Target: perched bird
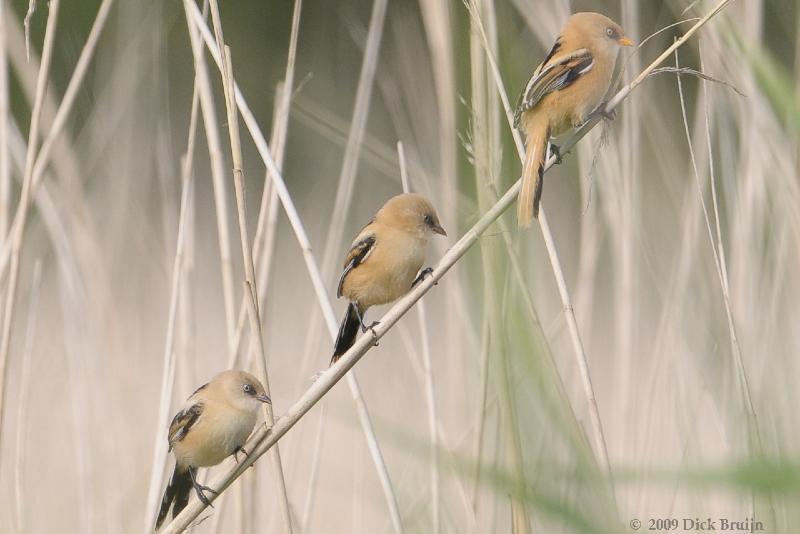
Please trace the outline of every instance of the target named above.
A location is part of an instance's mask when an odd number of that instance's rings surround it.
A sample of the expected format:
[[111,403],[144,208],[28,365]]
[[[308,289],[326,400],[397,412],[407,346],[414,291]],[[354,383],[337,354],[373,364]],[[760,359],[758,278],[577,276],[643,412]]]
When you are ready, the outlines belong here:
[[[537,217],[542,191],[542,176],[549,140],[585,122],[596,112],[603,109],[604,99],[610,88],[616,60],[621,46],[630,46],[634,43],[625,36],[619,25],[601,14],[585,12],[571,15],[544,61],[537,67],[520,95],[515,112],[514,127],[522,129],[526,135],[526,151],[522,176],[522,185],[518,198],[517,213],[519,226],[526,227]],[[552,145],[553,152],[560,159],[557,147]]]
[[424,261],[428,241],[433,232],[446,236],[445,230],[441,227],[436,211],[425,197],[417,194],[400,194],[390,199],[356,237],[347,255],[337,289],[337,297],[346,297],[349,301],[346,313],[339,330],[331,362],[331,366],[354,344],[359,326],[364,333],[376,324],[365,326],[363,318],[368,307],[389,303],[401,297],[426,275],[432,272],[430,268],[420,271]]
[[174,518],[187,504],[192,486],[201,501],[210,506],[210,502],[202,491],[215,491],[197,482],[197,468],[217,465],[230,455],[245,451],[242,447],[254,428],[260,403],[272,403],[259,380],[250,374],[242,371],[230,370],[218,374],[211,381],[197,389],[188,399],[183,409],[175,415],[168,432],[169,449],[174,452],[176,463],[172,477],[165,491],[156,522],[156,530],[160,527],[172,504]]

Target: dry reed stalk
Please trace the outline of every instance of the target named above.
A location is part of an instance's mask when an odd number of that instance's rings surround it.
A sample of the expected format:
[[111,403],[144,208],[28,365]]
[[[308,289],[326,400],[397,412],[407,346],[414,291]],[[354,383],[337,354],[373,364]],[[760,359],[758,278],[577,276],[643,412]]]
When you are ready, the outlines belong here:
[[31,202],[31,183],[39,135],[39,129],[42,107],[48,82],[49,72],[55,38],[55,30],[60,0],[52,0],[50,4],[43,45],[42,57],[38,74],[33,108],[32,108],[24,175],[18,208],[21,222],[10,237],[11,247],[10,269],[4,307],[2,337],[0,344],[0,438],[2,435],[4,402],[7,383],[7,374],[6,370],[10,346],[11,337],[21,249],[27,215]]
[[[294,89],[294,78],[302,0],[296,0],[294,4],[286,69],[283,81],[276,90],[276,99],[273,117],[273,129],[270,142],[277,168],[282,171],[289,121],[289,115]],[[271,269],[274,240],[276,233],[278,200],[272,179],[267,171],[258,214],[255,236],[253,240],[253,254],[258,273],[256,278],[259,291],[259,306],[264,297]],[[243,296],[240,308],[235,337],[229,357],[229,367],[233,367],[238,358],[239,346],[243,330],[246,311],[246,301]]]
[[[251,344],[255,346],[256,356],[256,369],[268,395],[270,391],[265,349],[264,349],[260,315],[258,307],[254,264],[247,227],[245,191],[242,154],[239,133],[238,117],[233,88],[234,79],[229,47],[225,46],[224,51],[223,73],[226,98],[226,106],[233,165],[233,170],[240,238],[244,266],[246,290],[251,337]],[[293,530],[292,525],[290,506],[287,494],[282,464],[278,446],[271,453],[275,479],[283,522],[284,532],[291,534]],[[265,420],[270,427],[274,421],[272,404],[264,404],[263,409]],[[212,14],[217,10],[216,0],[211,0]],[[194,45],[200,48],[200,42]]]
[[[338,362],[321,376],[269,430],[260,427],[251,437],[252,452],[246,460],[217,476],[209,485],[222,492],[253,463],[276,443],[342,378],[373,345],[374,341],[378,340],[399,321],[402,316],[453,266],[494,222],[515,200],[521,184],[519,179],[504,194],[447,252],[438,263],[431,276],[426,278],[409,293],[394,304],[375,328],[375,340],[370,336],[362,336]],[[723,0],[647,67],[631,82],[625,86],[607,103],[606,111],[612,111],[634,89],[639,86],[654,69],[728,4],[730,0]],[[183,511],[165,529],[165,533],[178,533],[191,523],[206,506],[194,498]],[[570,149],[599,121],[594,120],[587,122],[562,145],[566,152]],[[262,138],[255,138],[257,146],[262,145],[260,152],[268,166],[275,167]],[[243,100],[236,96],[244,117],[248,115],[243,108]],[[555,163],[555,158],[549,158],[546,164],[547,169]],[[276,172],[276,184],[281,185],[280,175]],[[503,103],[508,110],[507,98]]]
[[[228,212],[224,164],[213,93],[201,47],[197,47],[199,52],[194,50],[196,74],[200,89],[201,109],[211,165],[212,182],[216,215],[217,229],[219,246],[227,346],[231,346],[235,335],[235,331],[233,271],[230,248],[230,232],[228,222]],[[191,38],[196,39],[194,27],[188,20],[188,12],[184,3]],[[193,9],[198,9],[196,5],[192,2]]]
[[[301,250],[318,301],[322,309],[331,337],[335,338],[338,327],[331,303],[327,295],[320,271],[316,264],[307,234],[263,135],[239,88],[234,83],[234,93],[237,105],[259,153],[268,170],[273,176],[276,189]],[[347,379],[369,450],[379,478],[396,531],[403,532],[396,496],[363,398],[355,376],[351,374]],[[183,4],[188,7],[187,16],[187,24],[193,24],[199,30],[212,57],[221,69],[221,59],[213,39],[196,5],[189,2]]]
[[[232,528],[237,531],[244,531],[244,486],[240,484],[235,487],[230,496],[233,500],[234,518]],[[217,45],[220,50],[225,50],[218,4],[215,0],[210,0],[209,4],[213,28]],[[226,114],[230,112],[228,104],[228,88],[226,72],[228,64],[223,61],[223,65],[220,71],[222,75],[223,89],[225,93],[225,100]],[[228,354],[232,354],[234,344],[238,344],[239,338],[236,334],[236,326],[228,332]],[[280,459],[279,450],[269,456],[274,465],[276,456],[278,460],[277,464],[279,475],[278,479],[283,483],[283,474]],[[212,528],[213,532],[219,532],[222,522],[222,512],[213,516]],[[262,408],[266,424],[272,423],[271,412],[271,406]],[[236,292],[231,291],[230,317],[233,321],[233,301]],[[242,295],[242,304],[246,303],[249,298],[246,290]],[[237,216],[239,211],[238,188],[235,193],[236,198]],[[249,355],[253,357],[252,350],[255,346],[251,336],[250,351]],[[232,126],[229,121],[228,127],[232,145],[233,143],[233,133],[230,133]],[[234,181],[236,189],[236,169],[242,167],[234,165]],[[266,372],[260,377],[263,381],[267,377]],[[238,143],[238,125],[235,133]],[[267,383],[265,387],[269,395],[269,387]],[[229,501],[227,500],[222,501],[223,506]],[[192,47],[198,46],[193,42]],[[228,310],[226,305],[226,319]],[[229,328],[235,323],[231,322]],[[283,487],[285,496],[285,484]],[[202,44],[199,48],[202,50]]]
[[28,61],[30,61],[30,23],[33,16],[35,12],[37,5],[36,0],[29,0],[28,7],[23,23],[24,27],[25,43],[26,56]]

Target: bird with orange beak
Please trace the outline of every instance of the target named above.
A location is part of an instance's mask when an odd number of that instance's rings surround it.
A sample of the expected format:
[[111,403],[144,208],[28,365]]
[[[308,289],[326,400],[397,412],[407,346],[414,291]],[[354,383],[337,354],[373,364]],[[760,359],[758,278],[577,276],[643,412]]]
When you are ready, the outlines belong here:
[[[545,59],[536,69],[520,95],[515,112],[513,125],[526,133],[526,150],[517,210],[519,226],[526,227],[537,217],[542,193],[544,165],[551,139],[585,122],[595,113],[603,110],[606,96],[609,91],[620,47],[633,45],[618,24],[601,14],[586,12],[571,15]],[[552,145],[553,152],[560,157],[557,147]]]

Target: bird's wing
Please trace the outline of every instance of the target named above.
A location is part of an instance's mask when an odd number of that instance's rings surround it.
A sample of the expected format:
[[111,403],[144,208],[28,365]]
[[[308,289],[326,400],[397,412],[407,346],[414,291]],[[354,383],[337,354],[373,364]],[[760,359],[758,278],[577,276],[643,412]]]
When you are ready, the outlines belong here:
[[591,69],[594,62],[594,58],[588,49],[582,48],[571,52],[556,55],[560,47],[560,40],[554,46],[543,63],[535,70],[519,97],[514,116],[514,126],[519,127],[521,115],[532,108],[547,94],[566,88]]
[[193,425],[197,422],[201,415],[204,407],[203,403],[197,402],[182,410],[176,414],[169,428],[168,435],[169,449],[170,451],[175,443],[182,440],[187,434]]
[[373,250],[377,239],[373,233],[366,233],[362,232],[351,247],[346,258],[343,271],[339,279],[337,287],[337,297],[342,297],[342,286],[346,277],[350,271],[365,261]]

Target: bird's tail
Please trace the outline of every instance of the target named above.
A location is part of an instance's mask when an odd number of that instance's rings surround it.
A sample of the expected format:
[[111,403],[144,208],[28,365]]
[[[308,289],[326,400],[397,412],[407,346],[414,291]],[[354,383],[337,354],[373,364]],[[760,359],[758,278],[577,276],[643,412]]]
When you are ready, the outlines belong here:
[[522,176],[522,184],[518,198],[517,206],[518,226],[523,227],[528,227],[534,218],[538,218],[539,207],[543,186],[543,174],[549,138],[549,132],[546,124],[538,124],[535,119],[525,126],[527,131],[526,150]]
[[336,363],[341,356],[346,353],[349,348],[354,344],[360,325],[360,321],[358,317],[358,311],[355,304],[350,302],[344,317],[341,323],[335,344],[334,353],[332,357],[330,365]]
[[173,519],[187,505],[192,487],[192,482],[188,470],[182,470],[176,465],[171,479],[166,488],[156,522],[155,529],[158,530],[166,517],[171,505],[173,510],[172,515]]

